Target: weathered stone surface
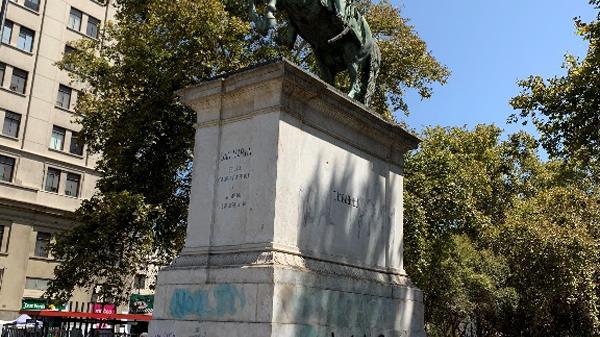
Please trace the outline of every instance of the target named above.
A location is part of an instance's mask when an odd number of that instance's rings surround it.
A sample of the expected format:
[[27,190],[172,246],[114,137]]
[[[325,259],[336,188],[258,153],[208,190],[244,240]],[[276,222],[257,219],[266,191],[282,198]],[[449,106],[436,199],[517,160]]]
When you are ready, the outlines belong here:
[[402,154],[418,144],[418,139],[397,126],[386,122],[326,84],[284,61],[228,76],[181,92],[182,101],[198,112],[193,183],[186,247],[179,258],[159,275],[151,335],[164,337],[217,336],[376,336],[424,336],[422,293],[412,286],[404,271],[402,255]]

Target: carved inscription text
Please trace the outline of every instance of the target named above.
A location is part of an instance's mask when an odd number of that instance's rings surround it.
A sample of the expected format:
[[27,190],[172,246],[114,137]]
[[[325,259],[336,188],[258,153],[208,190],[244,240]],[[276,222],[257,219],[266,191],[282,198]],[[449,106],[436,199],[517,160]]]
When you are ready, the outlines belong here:
[[249,165],[249,160],[252,155],[252,151],[250,147],[240,147],[234,149],[225,151],[220,154],[220,165],[219,174],[217,178],[217,183],[219,191],[219,201],[217,205],[217,209],[223,212],[246,207],[247,203],[247,183],[251,176]]
[[334,197],[334,201],[336,202],[345,204],[353,208],[359,208],[359,198],[354,196],[336,191],[333,191]]

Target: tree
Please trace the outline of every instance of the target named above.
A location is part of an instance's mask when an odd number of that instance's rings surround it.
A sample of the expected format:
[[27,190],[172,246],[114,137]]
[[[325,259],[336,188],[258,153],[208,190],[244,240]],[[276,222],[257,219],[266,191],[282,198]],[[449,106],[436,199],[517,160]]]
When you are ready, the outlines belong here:
[[[519,82],[522,92],[511,100],[511,104],[519,113],[511,116],[510,121],[532,121],[540,133],[541,143],[553,159],[560,159],[547,164],[546,177],[547,189],[528,199],[519,200],[503,225],[495,230],[492,235],[497,251],[506,256],[510,264],[522,266],[514,269],[509,282],[520,294],[519,309],[510,333],[514,335],[519,333],[531,336],[600,336],[600,249],[598,205],[600,201],[598,190],[598,178],[600,171],[600,113],[600,13],[592,23],[583,23],[580,18],[575,20],[578,32],[589,44],[587,53],[583,60],[567,54],[563,67],[567,74],[545,80],[539,76],[533,76]],[[590,4],[600,10],[600,0],[589,0]]]
[[421,148],[408,155],[405,164],[405,265],[414,282],[425,291],[426,328],[431,336],[598,336],[600,317],[600,240],[599,187],[576,167],[563,161],[542,162],[536,152],[538,145],[533,137],[521,132],[510,136],[506,141],[499,142],[500,129],[481,125],[470,131],[463,128],[430,128],[423,132]]
[[507,281],[508,286],[515,289],[519,296],[518,310],[511,320],[506,333],[512,336],[600,336],[600,210],[598,197],[570,187],[557,186],[548,189],[531,198],[519,200],[507,216],[506,222],[493,229],[490,236],[495,251],[506,258],[511,268],[510,276]]
[[[246,0],[185,0],[171,1],[149,0],[117,0],[117,24],[109,23],[104,27],[102,41],[81,40],[74,43],[77,51],[66,56],[58,65],[72,72],[75,81],[86,83],[87,87],[80,92],[76,108],[78,122],[82,125],[81,138],[91,152],[101,154],[97,169],[101,176],[96,196],[83,204],[75,216],[80,226],[58,237],[52,253],[64,262],[55,270],[55,280],[50,283],[46,296],[66,301],[75,287],[89,288],[102,283],[102,295],[120,302],[124,301],[131,275],[150,264],[161,265],[168,264],[182,247],[185,234],[190,188],[195,113],[178,103],[174,91],[198,83],[204,79],[282,55],[291,57],[306,69],[311,69],[310,50],[300,41],[293,52],[275,46],[276,34],[263,38],[253,31],[246,17]],[[449,72],[427,52],[425,44],[394,8],[387,2],[373,4],[366,0],[362,0],[377,37],[383,41],[384,59],[379,101],[375,108],[390,119],[395,108],[407,109],[402,100],[403,88],[417,88],[423,97],[430,96],[432,83],[445,81]],[[128,236],[140,245],[134,247],[122,241]],[[89,254],[90,246],[100,250],[96,257]],[[110,225],[100,226],[102,218],[110,219]]]
[[465,235],[453,234],[451,238],[449,248],[439,265],[439,270],[436,274],[436,283],[445,282],[444,290],[438,293],[438,299],[442,299],[443,308],[426,307],[433,315],[427,325],[428,330],[432,336],[469,336],[488,337],[497,336],[499,332],[506,330],[508,323],[516,311],[519,300],[519,295],[516,289],[506,285],[512,271],[506,259],[489,248],[483,248],[480,243],[474,242]]
[[[54,248],[53,252],[59,256],[68,258],[65,262],[57,267],[58,278],[51,283],[50,292],[54,294],[54,299],[58,299],[59,304],[70,297],[72,289],[77,287],[88,288],[101,285],[102,297],[120,300],[124,293],[113,291],[117,289],[128,289],[132,280],[131,270],[136,270],[152,256],[160,238],[155,234],[156,220],[161,218],[162,209],[158,207],[153,207],[146,204],[142,195],[134,194],[125,191],[120,193],[107,193],[100,197],[96,196],[90,200],[85,200],[77,211],[77,217],[84,225],[76,227],[61,237],[59,243]],[[89,278],[90,275],[103,275],[110,276],[104,279]],[[84,246],[87,253],[81,253]]]
[[479,125],[472,132],[462,128],[429,128],[422,133],[423,141],[418,151],[408,155],[405,164],[405,216],[404,229],[406,269],[413,280],[425,293],[426,320],[428,331],[432,336],[462,336],[475,327],[481,330],[498,331],[498,327],[513,310],[516,296],[513,290],[503,285],[510,271],[503,258],[482,244],[481,239],[487,228],[503,221],[506,210],[510,208],[513,195],[523,189],[518,179],[507,179],[514,176],[513,168],[521,166],[518,161],[529,156],[522,154],[530,151],[527,136],[513,137],[513,142],[526,150],[513,151],[524,155],[516,157],[506,150],[507,145],[499,143],[500,129],[494,126]]
[[[541,143],[552,157],[567,158],[580,161],[583,166],[597,166],[600,159],[600,133],[598,127],[600,123],[600,116],[598,112],[600,104],[600,13],[596,20],[587,24],[576,18],[576,24],[578,32],[589,44],[587,54],[582,61],[571,55],[566,56],[563,67],[566,71],[566,75],[552,78],[546,80],[539,76],[532,76],[518,83],[523,88],[522,92],[511,100],[511,106],[520,112],[512,116],[510,120],[514,122],[521,120],[525,123],[531,120],[541,134]],[[590,3],[600,10],[600,0],[591,0]]]

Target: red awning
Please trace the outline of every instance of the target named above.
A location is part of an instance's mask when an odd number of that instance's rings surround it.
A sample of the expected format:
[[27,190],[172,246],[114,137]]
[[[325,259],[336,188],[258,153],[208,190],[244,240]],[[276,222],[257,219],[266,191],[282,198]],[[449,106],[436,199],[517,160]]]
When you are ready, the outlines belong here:
[[64,311],[44,310],[34,311],[28,310],[23,310],[19,313],[28,315],[33,318],[44,317],[54,317],[78,319],[107,320],[137,321],[149,321],[153,318],[151,314],[120,314],[84,312],[74,312]]

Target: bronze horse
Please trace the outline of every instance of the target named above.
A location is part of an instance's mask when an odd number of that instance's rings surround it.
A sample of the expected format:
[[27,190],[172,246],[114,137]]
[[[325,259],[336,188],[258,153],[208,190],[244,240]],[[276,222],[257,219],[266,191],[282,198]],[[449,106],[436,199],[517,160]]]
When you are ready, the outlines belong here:
[[311,46],[320,70],[320,77],[329,84],[334,85],[336,75],[344,70],[348,70],[351,82],[351,89],[348,95],[368,106],[374,90],[381,59],[380,51],[372,35],[369,25],[354,5],[349,2],[354,0],[266,0],[266,14],[262,17],[257,13],[254,0],[249,0],[250,16],[257,30],[266,35],[268,30],[276,27],[277,23],[274,13],[278,10],[284,11],[287,15],[288,21],[288,31],[286,45],[293,46],[298,36],[302,37]]

